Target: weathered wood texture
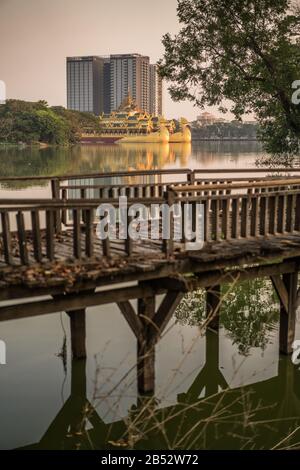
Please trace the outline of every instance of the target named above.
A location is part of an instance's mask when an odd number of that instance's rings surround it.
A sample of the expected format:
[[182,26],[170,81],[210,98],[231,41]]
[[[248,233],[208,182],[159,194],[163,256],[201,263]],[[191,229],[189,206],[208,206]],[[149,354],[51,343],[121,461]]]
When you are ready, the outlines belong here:
[[[207,243],[219,243],[225,240],[245,239],[249,240],[270,237],[280,237],[284,234],[298,234],[300,230],[300,191],[298,178],[288,180],[276,180],[262,183],[258,182],[238,184],[209,184],[201,185],[209,190],[199,190],[199,186],[182,186],[179,190],[169,185],[163,196],[129,199],[127,204],[136,203],[143,204],[145,209],[142,223],[132,217],[127,206],[125,218],[126,224],[118,220],[112,230],[113,222],[105,216],[99,218],[96,210],[100,203],[110,202],[115,208],[116,220],[123,210],[119,205],[119,199],[104,200],[96,199],[62,200],[64,201],[51,200],[35,202],[24,201],[8,200],[2,201],[0,209],[2,241],[0,248],[0,265],[26,265],[38,262],[67,259],[98,256],[109,257],[118,253],[128,257],[138,253],[143,253],[147,256],[158,252],[167,257],[173,256],[176,251],[187,251],[187,241],[198,241],[195,233],[189,238],[191,231],[196,231],[198,237]],[[105,224],[104,230],[107,235],[103,241],[99,239],[98,224]],[[157,239],[150,238],[153,225],[159,230]],[[138,238],[132,239],[127,227],[135,228]],[[158,208],[163,203],[170,209],[165,213]],[[236,187],[243,188],[244,193],[235,194]],[[249,189],[265,190],[249,194]],[[153,204],[157,206],[157,211],[153,217]]]
[[138,390],[142,393],[150,393],[154,391],[155,383],[155,343],[151,341],[150,331],[155,312],[155,296],[151,296],[138,299],[138,317],[142,325],[143,333],[142,338],[137,341],[137,372]]

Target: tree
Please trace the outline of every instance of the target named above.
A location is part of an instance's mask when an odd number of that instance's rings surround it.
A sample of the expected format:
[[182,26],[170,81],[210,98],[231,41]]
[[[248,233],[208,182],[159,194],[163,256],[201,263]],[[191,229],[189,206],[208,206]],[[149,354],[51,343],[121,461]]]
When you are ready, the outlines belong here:
[[[295,91],[292,87],[293,82],[300,79],[300,14],[291,0],[178,0],[178,16],[182,27],[179,33],[173,38],[168,33],[163,37],[164,57],[159,63],[159,74],[171,82],[169,90],[173,99],[177,101],[187,99],[200,107],[217,105],[222,112],[229,110],[240,120],[243,114],[254,113],[260,125],[260,136],[266,150],[276,156],[288,156],[300,153],[300,106],[292,102],[292,95]],[[231,105],[224,106],[228,99]]]
[[11,99],[13,100],[7,100],[5,104],[0,105],[0,142],[17,143],[21,142],[29,144],[40,142],[58,145],[73,144],[79,142],[81,135],[87,128],[99,133],[99,118],[91,113],[68,110],[62,107],[49,107],[46,101],[30,102]]
[[64,144],[67,140],[68,129],[65,121],[61,117],[56,115],[53,111],[49,110],[39,110],[36,114],[40,136],[39,139],[40,141],[45,142],[52,144]]

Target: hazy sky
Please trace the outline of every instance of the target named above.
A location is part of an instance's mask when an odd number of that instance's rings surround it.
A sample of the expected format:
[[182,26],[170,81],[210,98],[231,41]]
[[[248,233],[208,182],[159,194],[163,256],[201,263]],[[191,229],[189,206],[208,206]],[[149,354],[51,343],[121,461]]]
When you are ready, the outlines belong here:
[[[163,54],[161,39],[165,32],[176,33],[179,29],[176,13],[177,0],[0,0],[0,80],[6,81],[7,97],[35,101],[43,98],[51,105],[66,105],[66,71],[65,60],[66,56],[87,55],[108,55],[112,53],[127,53],[136,52],[149,55],[152,62],[156,62]],[[189,102],[174,103],[165,90],[164,108],[167,117],[185,116],[191,120],[200,112]]]

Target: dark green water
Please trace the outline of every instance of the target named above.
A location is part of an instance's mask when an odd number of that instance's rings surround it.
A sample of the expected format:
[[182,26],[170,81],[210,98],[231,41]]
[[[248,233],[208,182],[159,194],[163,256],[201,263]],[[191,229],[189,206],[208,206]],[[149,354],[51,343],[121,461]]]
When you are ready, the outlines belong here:
[[[156,347],[156,389],[154,397],[139,397],[136,390],[136,342],[128,326],[114,304],[87,309],[87,361],[72,362],[70,355],[70,336],[68,318],[64,313],[1,323],[0,338],[7,344],[7,365],[0,365],[0,448],[7,449],[25,447],[63,449],[89,448],[202,449],[221,449],[286,448],[300,445],[300,371],[290,358],[278,355],[278,302],[268,282],[260,280],[224,287],[220,332],[203,331],[204,309],[203,292],[199,292],[184,299],[170,323],[167,332]],[[24,175],[42,175],[94,171],[180,167],[241,168],[253,166],[261,150],[254,144],[238,143],[222,145],[215,143],[199,143],[187,148],[182,146],[90,147],[78,147],[71,149],[17,150],[10,148],[0,150],[0,172],[1,176]],[[34,185],[5,185],[1,191],[2,197],[25,194],[44,198],[50,188],[38,184]],[[65,337],[67,347],[63,358],[61,354]],[[299,321],[295,339],[300,339]]]

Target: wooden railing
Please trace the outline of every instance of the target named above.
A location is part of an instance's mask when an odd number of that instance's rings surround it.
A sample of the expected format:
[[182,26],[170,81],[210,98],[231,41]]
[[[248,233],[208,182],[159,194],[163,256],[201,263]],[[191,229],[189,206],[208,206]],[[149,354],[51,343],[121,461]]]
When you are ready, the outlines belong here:
[[[84,205],[79,202],[74,204],[63,204],[48,201],[48,204],[40,205],[37,204],[17,207],[13,205],[0,208],[2,236],[2,246],[0,260],[8,265],[19,264],[31,264],[34,262],[52,261],[55,259],[63,259],[63,249],[57,250],[64,245],[61,229],[58,233],[55,226],[55,216],[63,210],[70,210],[72,213],[72,239],[73,244],[72,249],[66,258],[72,256],[79,259],[83,255],[89,257],[93,256],[94,238],[94,225],[93,227],[95,205],[91,204]],[[82,249],[81,238],[83,234],[85,241],[84,249]]]
[[[300,233],[300,178],[275,178],[271,180],[246,181],[236,180],[229,183],[222,179],[216,184],[211,180],[204,180],[188,184],[171,184],[162,190],[151,191],[146,197],[140,197],[131,190],[128,201],[129,206],[133,203],[144,204],[150,212],[151,204],[160,204],[165,203],[171,206],[176,203],[180,206],[183,214],[186,209],[185,204],[189,203],[192,207],[190,224],[194,227],[198,224],[196,205],[203,204],[204,210],[203,231],[205,243],[211,243],[241,239],[258,240],[268,237],[296,234]],[[56,260],[88,258],[94,257],[113,256],[112,241],[108,238],[102,242],[97,239],[95,227],[99,220],[95,217],[97,207],[102,203],[110,203],[118,210],[119,202],[116,190],[106,198],[52,199],[39,200],[33,199],[10,199],[0,200],[1,239],[0,252],[0,264],[7,265],[30,264]],[[176,222],[176,217],[171,210],[171,230],[170,239],[160,240],[153,245],[158,253],[170,256],[178,249],[186,250],[184,231],[180,240],[174,243]],[[120,244],[123,255],[131,256],[137,246],[142,253],[143,242],[137,243],[128,236]],[[129,213],[127,222],[131,221]]]
[[[187,185],[169,189],[173,194],[173,201],[181,203],[183,212],[186,202],[192,205],[203,204],[204,208],[204,241],[209,242],[242,238],[247,239],[287,234],[299,232],[300,228],[300,179],[280,179],[269,181],[267,185],[265,181],[246,183],[239,182],[230,184],[216,184],[204,185],[210,191],[199,189],[199,185]],[[197,210],[192,210],[192,225],[196,226],[195,215]]]
[[[185,184],[200,186],[214,184],[231,184],[237,182],[248,182],[269,181],[271,176],[262,176],[263,173],[270,174],[270,170],[264,168],[254,169],[202,169],[192,170],[188,169],[180,170],[164,170],[138,171],[118,173],[112,173],[93,175],[74,175],[71,177],[59,178],[51,180],[52,190],[52,197],[56,199],[88,199],[92,198],[107,199],[117,198],[123,196],[140,198],[151,197],[162,197],[169,186],[176,188]],[[275,172],[285,173],[290,172],[294,174],[299,173],[300,169],[285,169],[281,168]],[[126,182],[125,180],[133,177],[138,177],[148,181]],[[119,179],[119,182],[113,181],[105,184],[100,180],[105,178]],[[161,181],[149,181],[150,176],[158,176]],[[182,178],[179,180],[171,180],[170,177],[175,176]],[[91,179],[85,183],[84,179]]]
[[61,182],[89,178],[105,179],[110,178],[125,178],[140,177],[159,176],[163,178],[174,175],[180,176],[191,183],[194,180],[205,178],[205,175],[212,174],[216,175],[215,179],[219,180],[222,174],[222,178],[227,174],[234,174],[239,175],[243,174],[247,175],[251,174],[260,175],[264,173],[268,175],[281,173],[286,174],[300,174],[300,168],[284,167],[280,168],[216,168],[202,168],[192,169],[186,168],[142,170],[137,170],[110,172],[96,172],[59,175],[41,176],[14,176],[0,177],[0,182],[13,181],[47,181],[56,180]]
[[183,205],[185,200],[192,204],[203,204],[205,217],[204,228],[204,241],[214,241],[227,240],[240,238],[247,238],[281,234],[288,233],[298,232],[300,227],[300,190],[291,191],[282,191],[263,193],[258,193],[243,195],[239,194],[221,195],[212,195],[204,197],[198,197],[180,198]]

